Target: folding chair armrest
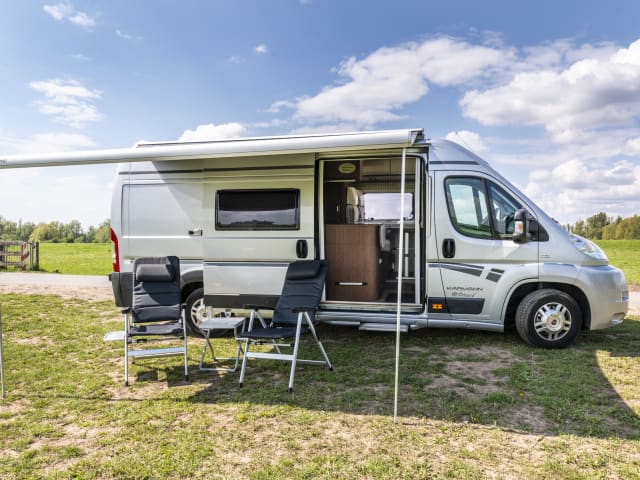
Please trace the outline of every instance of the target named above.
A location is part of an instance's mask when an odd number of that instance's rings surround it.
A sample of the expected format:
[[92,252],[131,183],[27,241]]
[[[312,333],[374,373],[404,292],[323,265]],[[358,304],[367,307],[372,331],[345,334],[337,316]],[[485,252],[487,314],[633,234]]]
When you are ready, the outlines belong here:
[[299,313],[306,312],[315,311],[317,307],[315,306],[295,306],[297,307],[292,307],[291,310],[294,313]]
[[261,310],[275,310],[275,307],[273,306],[262,305],[256,304],[244,304],[242,309],[252,310],[256,310],[254,311]]

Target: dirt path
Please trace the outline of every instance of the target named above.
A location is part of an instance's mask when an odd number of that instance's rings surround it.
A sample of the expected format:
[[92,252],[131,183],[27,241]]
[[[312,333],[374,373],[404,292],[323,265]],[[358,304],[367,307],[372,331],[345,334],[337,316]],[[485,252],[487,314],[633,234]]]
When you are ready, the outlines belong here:
[[[0,272],[0,294],[9,293],[55,295],[59,295],[65,298],[78,298],[93,301],[100,301],[113,300],[111,285],[106,276],[47,274],[42,273]],[[630,302],[629,315],[640,316],[640,290],[635,288],[630,293]]]
[[71,275],[13,272],[12,273],[0,272],[0,294],[14,293],[23,294],[58,295],[64,298],[78,298],[91,301],[104,301],[113,300],[113,293],[107,276]]

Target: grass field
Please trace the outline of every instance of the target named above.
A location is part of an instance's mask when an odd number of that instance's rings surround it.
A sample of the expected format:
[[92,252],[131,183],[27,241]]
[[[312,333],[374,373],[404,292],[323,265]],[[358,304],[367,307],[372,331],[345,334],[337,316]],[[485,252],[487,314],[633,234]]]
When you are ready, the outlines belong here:
[[55,243],[40,243],[40,270],[46,272],[51,272],[69,274],[78,274],[105,275],[111,272],[111,244]]
[[602,240],[596,242],[606,253],[611,264],[623,270],[625,274],[628,283],[636,287],[640,287],[640,240]]
[[[512,330],[502,334],[445,330],[421,330],[402,336],[399,425],[392,424],[394,336],[351,329],[322,327],[323,341],[336,367],[334,373],[313,365],[298,369],[294,395],[287,394],[288,367],[284,363],[251,362],[244,389],[237,388],[237,375],[197,372],[201,341],[190,339],[191,382],[183,381],[179,358],[138,361],[130,371],[132,386],[123,388],[122,344],[102,342],[103,333],[121,328],[121,319],[113,303],[63,299],[59,297],[1,294],[8,395],[0,404],[0,478],[217,478],[221,479],[454,478],[500,478],[640,479],[640,350],[640,319],[630,319],[617,328],[580,335],[573,347],[557,352],[526,347]],[[233,340],[215,339],[218,355],[232,354]]]

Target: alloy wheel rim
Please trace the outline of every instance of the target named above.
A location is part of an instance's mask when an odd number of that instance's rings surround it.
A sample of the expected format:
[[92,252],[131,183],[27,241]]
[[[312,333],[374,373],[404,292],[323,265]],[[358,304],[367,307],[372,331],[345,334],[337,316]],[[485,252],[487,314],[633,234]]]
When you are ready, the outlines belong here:
[[556,341],[561,339],[567,335],[572,325],[572,317],[568,308],[564,304],[553,302],[542,305],[536,312],[534,318],[534,328],[538,336],[546,340],[552,341]]

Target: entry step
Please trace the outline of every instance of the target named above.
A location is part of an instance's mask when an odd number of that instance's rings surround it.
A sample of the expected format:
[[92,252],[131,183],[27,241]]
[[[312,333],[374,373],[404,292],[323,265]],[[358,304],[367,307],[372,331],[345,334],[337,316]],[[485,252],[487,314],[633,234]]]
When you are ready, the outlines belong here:
[[[358,326],[360,331],[368,331],[391,332],[396,332],[396,324],[386,323],[362,323]],[[400,331],[404,333],[408,332],[408,326],[404,324],[400,326]]]

